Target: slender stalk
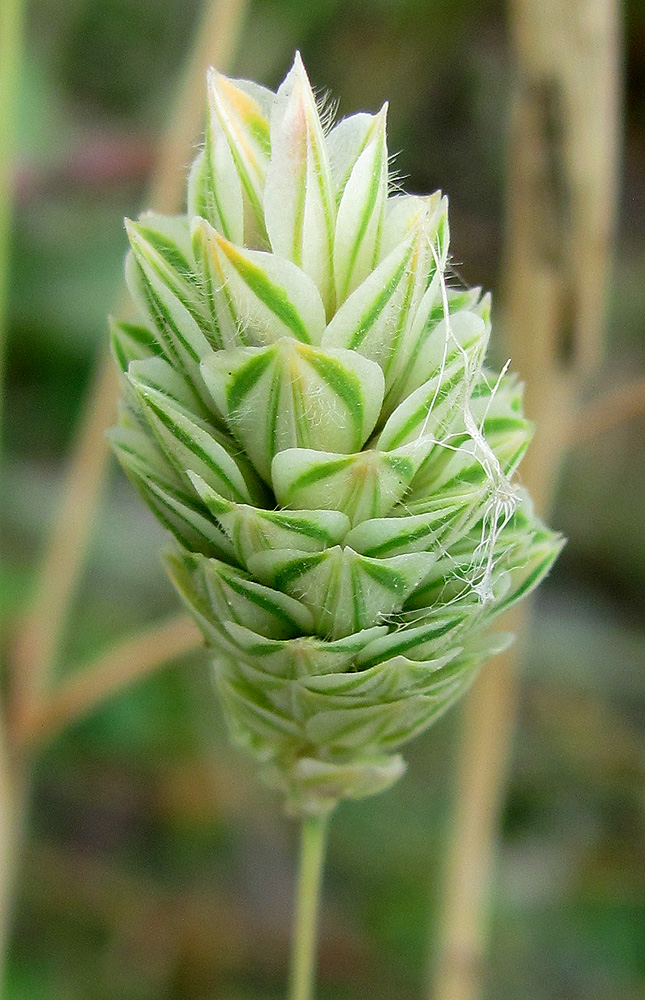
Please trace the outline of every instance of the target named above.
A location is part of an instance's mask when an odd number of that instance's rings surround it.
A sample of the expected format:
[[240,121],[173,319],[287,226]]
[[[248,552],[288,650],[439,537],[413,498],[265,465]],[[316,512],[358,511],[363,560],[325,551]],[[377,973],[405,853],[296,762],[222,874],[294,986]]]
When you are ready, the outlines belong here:
[[302,824],[300,858],[293,933],[289,1000],[312,1000],[315,974],[318,912],[328,823],[328,816],[310,816],[304,818]]
[[12,191],[15,148],[16,101],[20,79],[22,61],[24,9],[22,0],[4,0],[0,5],[0,388],[3,380],[3,361],[7,327],[11,227],[13,203]]

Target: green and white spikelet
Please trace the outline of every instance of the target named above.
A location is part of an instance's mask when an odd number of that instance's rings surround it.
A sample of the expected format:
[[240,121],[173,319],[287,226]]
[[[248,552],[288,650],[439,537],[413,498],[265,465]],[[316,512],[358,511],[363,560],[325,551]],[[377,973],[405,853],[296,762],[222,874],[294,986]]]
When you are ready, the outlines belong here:
[[390,191],[385,112],[354,115],[333,125],[319,108],[298,55],[277,95],[253,83],[209,74],[206,140],[189,173],[187,214],[168,218],[150,213],[126,225],[131,246],[125,273],[141,322],[112,324],[113,353],[122,372],[123,403],[111,441],[125,470],[176,542],[166,561],[171,578],[213,650],[216,681],[232,737],[259,761],[265,779],[283,789],[291,812],[326,812],[340,799],[366,796],[389,786],[404,770],[398,748],[437,719],[468,687],[482,661],[505,645],[509,637],[486,634],[492,619],[531,590],[548,573],[562,542],[536,518],[528,497],[511,480],[532,434],[522,411],[522,388],[512,376],[494,376],[483,366],[490,329],[490,298],[478,290],[447,289],[448,239],[447,199],[438,192],[424,198]]

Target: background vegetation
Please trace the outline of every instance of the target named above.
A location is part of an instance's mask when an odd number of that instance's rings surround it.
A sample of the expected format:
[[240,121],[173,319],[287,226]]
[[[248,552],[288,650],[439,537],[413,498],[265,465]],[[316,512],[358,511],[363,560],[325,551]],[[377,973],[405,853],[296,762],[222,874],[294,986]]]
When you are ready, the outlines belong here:
[[[250,1000],[283,996],[296,835],[242,758],[227,747],[205,656],[198,652],[138,684],[56,739],[37,758],[30,829],[16,910],[5,1000]],[[490,1000],[639,1000],[645,987],[642,923],[645,914],[642,725],[644,699],[645,440],[641,415],[583,443],[568,458],[551,521],[570,541],[539,599],[524,668],[520,716],[492,908],[493,926],[487,981]],[[126,242],[121,218],[137,213],[180,66],[195,26],[197,0],[32,0],[28,12],[28,50],[19,105],[19,143],[2,468],[0,614],[9,623],[23,607],[54,510],[66,455],[93,363],[106,338],[106,316],[119,289]],[[326,0],[252,0],[234,72],[276,86],[300,47],[314,85],[329,88],[344,114],[390,101],[390,142],[409,191],[445,190],[450,194],[453,256],[465,281],[499,289],[510,68],[504,8],[492,0]],[[409,749],[409,775],[388,795],[341,808],[332,831],[321,954],[320,999],[420,997],[445,852],[459,715],[456,711]],[[80,662],[123,634],[176,609],[176,599],[157,561],[162,532],[113,466],[61,662]],[[643,367],[645,353],[645,4],[630,0],[625,10],[625,136],[620,225],[605,365],[592,390],[619,383]]]

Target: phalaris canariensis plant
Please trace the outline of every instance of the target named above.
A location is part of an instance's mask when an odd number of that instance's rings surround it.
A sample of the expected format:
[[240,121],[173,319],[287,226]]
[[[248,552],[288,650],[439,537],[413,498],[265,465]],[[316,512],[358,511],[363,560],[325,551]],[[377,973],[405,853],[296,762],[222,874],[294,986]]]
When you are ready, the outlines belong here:
[[448,287],[449,238],[447,200],[439,192],[423,197],[399,193],[389,173],[385,109],[333,122],[318,106],[299,56],[276,94],[255,84],[210,73],[205,142],[190,171],[186,214],[170,217],[148,214],[126,225],[131,246],[125,276],[141,317],[134,323],[112,323],[113,353],[122,372],[123,400],[112,443],[124,468],[175,542],[165,560],[171,577],[213,652],[215,678],[232,737],[256,759],[266,780],[283,791],[290,812],[324,814],[343,798],[359,798],[387,788],[405,769],[398,749],[439,717],[469,686],[483,660],[509,640],[488,630],[493,619],[537,585],[558,554],[562,541],[540,522],[514,476],[531,436],[516,378],[491,373],[484,362],[490,330],[490,298],[475,290]]

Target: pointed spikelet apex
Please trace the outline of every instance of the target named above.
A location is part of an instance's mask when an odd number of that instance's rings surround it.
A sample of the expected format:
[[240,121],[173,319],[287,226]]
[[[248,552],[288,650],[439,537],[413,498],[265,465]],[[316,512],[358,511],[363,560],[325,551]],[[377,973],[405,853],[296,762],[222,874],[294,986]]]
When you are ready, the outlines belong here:
[[126,264],[126,281],[140,314],[134,323],[111,322],[111,340],[124,398],[111,442],[126,473],[174,540],[165,561],[171,578],[212,651],[217,685],[232,738],[256,758],[265,779],[284,793],[289,811],[301,814],[327,812],[340,800],[364,797],[390,786],[405,770],[398,748],[431,724],[468,688],[483,660],[509,640],[486,630],[495,617],[533,589],[548,572],[563,542],[541,522],[514,477],[533,431],[522,410],[522,390],[512,375],[492,373],[484,364],[490,329],[490,297],[447,285],[449,253],[448,203],[439,191],[423,198],[399,193],[389,172],[385,105],[377,115],[360,113],[333,124],[322,116],[299,53],[278,92],[210,70],[204,146],[195,159],[188,180],[187,214],[169,217],[146,213],[126,226],[131,248]]

